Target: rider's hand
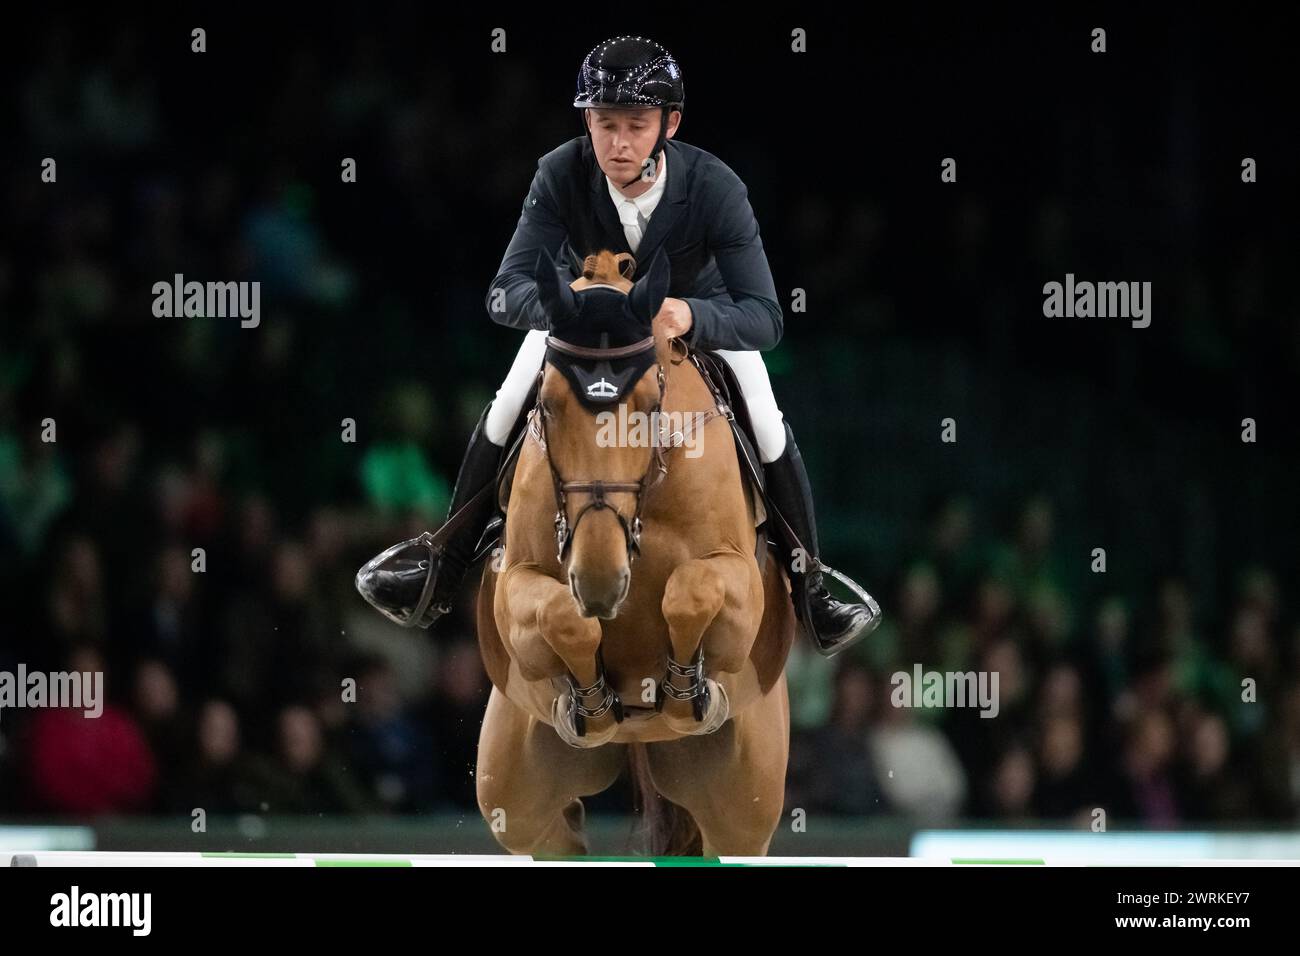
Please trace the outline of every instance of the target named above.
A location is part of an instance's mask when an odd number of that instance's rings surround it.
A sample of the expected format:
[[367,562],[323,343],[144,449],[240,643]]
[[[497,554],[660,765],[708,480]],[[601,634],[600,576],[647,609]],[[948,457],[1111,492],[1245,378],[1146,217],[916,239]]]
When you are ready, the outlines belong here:
[[654,320],[655,331],[661,331],[669,338],[676,338],[684,335],[692,329],[693,317],[689,304],[684,300],[676,298],[665,298],[659,312]]

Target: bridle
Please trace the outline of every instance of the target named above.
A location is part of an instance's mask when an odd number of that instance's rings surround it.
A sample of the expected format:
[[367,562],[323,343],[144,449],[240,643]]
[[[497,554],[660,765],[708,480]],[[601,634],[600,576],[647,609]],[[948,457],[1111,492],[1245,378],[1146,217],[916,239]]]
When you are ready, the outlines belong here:
[[[540,395],[545,369],[538,372],[537,400],[529,419],[528,434],[539,443],[551,473],[556,504],[555,529],[558,562],[563,567],[580,523],[590,511],[608,509],[614,512],[624,533],[627,559],[629,566],[641,551],[642,514],[647,493],[667,477],[668,467],[664,449],[685,443],[687,426],[666,437],[661,414],[666,390],[666,370],[663,362],[655,358],[658,393],[650,418],[660,426],[650,430],[653,453],[644,473],[638,481],[610,481],[602,479],[565,480],[554,464],[547,439],[548,413]],[[580,687],[571,672],[568,676],[569,692],[566,705],[569,722],[581,737],[587,722],[612,710],[618,723],[625,718],[621,698],[608,684],[599,647],[597,651],[597,678],[589,687]],[[679,700],[691,700],[698,721],[708,709],[710,685],[703,680],[703,645],[690,665],[679,665],[669,653],[670,676],[686,677],[693,683],[687,688],[674,687],[669,679],[660,686],[665,694]],[[641,355],[656,348],[653,335],[627,346],[595,348],[575,345],[548,335],[547,345],[561,354],[584,359],[611,360]],[[710,385],[714,400],[713,410],[695,413],[694,430],[702,429],[712,419],[722,417],[734,422],[733,412]],[[630,520],[606,498],[607,494],[628,493],[635,495],[635,507]],[[569,494],[588,494],[592,498],[579,510],[571,525],[567,519]],[[690,357],[698,366],[699,360],[685,343],[676,338],[670,340],[670,350],[680,346],[683,359],[670,361],[676,365]],[[664,695],[656,694],[656,711],[663,706]],[[587,703],[591,698],[599,702],[593,706]]]
[[[546,425],[549,415],[543,403],[540,388],[529,428],[543,449],[551,473],[556,503],[555,528],[558,561],[564,563],[581,520],[591,511],[607,509],[614,512],[623,530],[629,565],[639,553],[642,531],[642,514],[646,493],[666,477],[667,468],[662,441],[652,439],[653,454],[646,470],[638,481],[610,481],[601,479],[565,480],[559,473],[550,454]],[[653,335],[630,345],[618,347],[584,347],[549,336],[546,344],[560,353],[583,359],[608,360],[628,358],[655,349],[655,340]],[[656,361],[658,396],[650,414],[652,422],[659,422],[666,388],[666,372],[662,362]],[[635,506],[631,520],[605,498],[607,494],[630,493],[635,495]],[[578,512],[571,525],[567,518],[569,494],[589,494],[592,498]],[[543,369],[538,376],[539,386],[544,373]]]

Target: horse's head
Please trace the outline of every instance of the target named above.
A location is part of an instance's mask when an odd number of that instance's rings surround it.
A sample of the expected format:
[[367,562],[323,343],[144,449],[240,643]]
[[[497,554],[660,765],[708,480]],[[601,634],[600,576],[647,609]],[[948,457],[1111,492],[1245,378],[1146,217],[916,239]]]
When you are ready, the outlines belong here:
[[657,362],[653,323],[669,286],[669,263],[660,249],[643,278],[633,284],[628,278],[636,268],[631,256],[602,252],[585,259],[583,276],[569,283],[567,271],[558,269],[544,250],[538,260],[537,273],[539,296],[550,330],[544,375],[537,400],[555,489],[557,540],[560,562],[582,615],[613,619],[630,589],[632,559],[639,549],[641,509],[647,488],[659,477],[660,450],[654,430],[663,389],[663,371]]

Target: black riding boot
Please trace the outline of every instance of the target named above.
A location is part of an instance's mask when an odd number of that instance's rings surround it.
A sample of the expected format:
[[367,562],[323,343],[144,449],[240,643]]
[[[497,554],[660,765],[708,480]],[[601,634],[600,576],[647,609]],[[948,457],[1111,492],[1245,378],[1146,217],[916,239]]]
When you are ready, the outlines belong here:
[[[824,583],[810,486],[801,455],[787,422],[785,451],[779,459],[764,465],[769,499],[784,519],[770,522],[777,540],[787,558],[786,569],[790,574],[794,603],[798,617],[820,653],[828,657],[837,654],[868,635],[880,621],[880,610],[869,595],[863,603],[852,603],[839,600],[830,593]],[[804,549],[803,555],[795,552],[800,546]]]
[[[374,560],[357,575],[356,588],[373,604],[395,619],[425,628],[450,610],[479,541],[497,509],[496,495],[489,494],[481,497],[444,545],[435,570],[431,572],[429,557],[397,556],[376,566]],[[486,409],[476,427],[459,470],[448,514],[449,518],[472,500],[479,491],[495,480],[504,449],[490,442],[483,431],[487,415]],[[409,620],[420,601],[430,574],[434,574],[431,599],[417,620]]]

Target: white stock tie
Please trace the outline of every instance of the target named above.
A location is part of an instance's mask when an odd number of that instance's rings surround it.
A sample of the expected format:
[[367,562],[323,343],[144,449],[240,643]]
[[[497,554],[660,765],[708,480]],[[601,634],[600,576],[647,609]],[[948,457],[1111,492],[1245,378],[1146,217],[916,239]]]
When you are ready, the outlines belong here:
[[648,221],[641,213],[635,202],[626,198],[618,207],[619,216],[629,247],[634,254],[637,250]]

